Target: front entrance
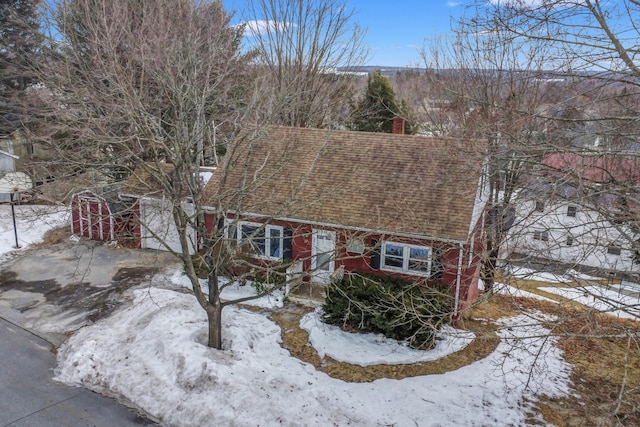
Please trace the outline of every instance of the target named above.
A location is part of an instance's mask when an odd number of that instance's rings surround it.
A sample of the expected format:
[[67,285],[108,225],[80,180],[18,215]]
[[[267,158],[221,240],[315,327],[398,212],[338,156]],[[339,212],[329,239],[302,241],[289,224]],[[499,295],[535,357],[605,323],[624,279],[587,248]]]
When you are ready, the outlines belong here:
[[313,281],[317,283],[325,284],[329,283],[331,275],[334,272],[335,266],[336,233],[333,231],[314,229],[312,232],[312,252],[311,265]]

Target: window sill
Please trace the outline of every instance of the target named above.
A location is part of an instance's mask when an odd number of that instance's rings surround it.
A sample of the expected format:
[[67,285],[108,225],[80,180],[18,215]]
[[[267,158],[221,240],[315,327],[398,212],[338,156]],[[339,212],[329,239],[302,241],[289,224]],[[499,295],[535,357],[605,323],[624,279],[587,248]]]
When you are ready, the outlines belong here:
[[384,266],[379,269],[382,271],[396,273],[414,276],[427,278],[431,277],[431,274],[426,272],[421,272],[409,270],[404,270],[400,268],[388,267],[389,266]]

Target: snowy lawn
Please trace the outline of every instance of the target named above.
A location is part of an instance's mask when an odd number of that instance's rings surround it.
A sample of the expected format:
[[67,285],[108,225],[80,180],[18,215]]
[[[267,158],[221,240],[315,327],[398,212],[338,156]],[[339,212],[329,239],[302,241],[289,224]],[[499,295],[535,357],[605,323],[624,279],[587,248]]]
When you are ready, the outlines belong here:
[[400,342],[387,338],[381,334],[366,334],[345,332],[336,326],[326,324],[321,321],[321,311],[317,310],[304,316],[300,323],[301,328],[309,332],[309,340],[322,359],[326,355],[338,361],[363,366],[369,366],[379,364],[404,364],[433,361],[463,349],[474,339],[475,335],[471,332],[463,331],[447,326],[437,335],[436,344],[434,348],[428,351],[415,350]]
[[[225,287],[222,291],[221,298],[227,301],[248,297],[256,294],[255,289],[251,284],[251,281],[247,281],[243,286],[236,282]],[[249,301],[246,303],[256,307],[269,308],[275,308],[282,307],[284,302],[284,290],[276,290],[270,294],[260,298]],[[187,288],[193,291],[190,280],[180,271],[176,271],[171,277],[171,282],[175,285]],[[206,279],[200,279],[200,285],[204,293],[208,296],[208,288]],[[221,276],[218,278],[220,286],[227,285],[230,281],[226,278]]]
[[[553,339],[537,339],[524,337],[545,335],[547,331],[529,317],[519,316],[505,321],[501,332],[502,342],[489,357],[452,372],[397,380],[383,379],[368,383],[349,383],[335,379],[292,356],[281,345],[280,328],[264,314],[233,306],[226,308],[223,314],[224,351],[219,351],[205,347],[207,331],[204,313],[192,295],[152,287],[135,291],[133,305],[79,331],[59,349],[56,378],[65,383],[86,386],[97,391],[125,397],[166,424],[174,426],[226,425],[255,426],[341,425],[450,426],[524,425],[537,395],[559,396],[568,392],[570,367],[563,359]],[[312,335],[326,334],[321,343],[332,341],[338,347],[347,345],[341,337],[343,333],[320,323],[317,318],[309,317],[302,322]],[[366,362],[362,351],[351,355],[353,363]],[[363,348],[372,349],[378,345],[370,342],[362,344]],[[383,353],[390,350],[382,345]]]
[[575,288],[541,287],[539,289],[547,292],[556,294],[584,305],[620,318],[626,318],[640,320],[640,297],[636,296],[630,296],[595,285]]
[[534,280],[549,283],[570,283],[578,280],[578,281],[601,280],[600,278],[589,275],[573,270],[569,270],[562,274],[547,272],[542,272],[522,267],[511,266],[506,269],[505,275],[508,277],[512,277],[518,279]]
[[501,283],[495,283],[495,291],[500,294],[507,295],[514,297],[532,298],[554,303],[558,303],[558,302],[549,298],[540,295],[535,293],[526,291],[513,286]]
[[[15,210],[16,224],[19,244],[22,249],[33,243],[41,241],[44,234],[51,229],[63,225],[69,221],[69,210],[67,207],[53,206],[29,205],[16,205]],[[9,252],[16,250],[15,245],[15,237],[11,211],[11,206],[8,204],[0,204],[0,262],[4,260]]]

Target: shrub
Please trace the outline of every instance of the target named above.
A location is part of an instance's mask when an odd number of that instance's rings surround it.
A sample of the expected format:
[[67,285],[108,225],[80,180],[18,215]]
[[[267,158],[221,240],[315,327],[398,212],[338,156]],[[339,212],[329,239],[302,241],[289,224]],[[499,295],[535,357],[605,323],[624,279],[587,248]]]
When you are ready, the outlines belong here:
[[344,329],[350,329],[365,332],[381,333],[390,338],[408,342],[412,348],[432,348],[437,331],[451,320],[452,298],[447,288],[408,282],[401,279],[352,274],[345,274],[343,278],[328,285],[326,291],[327,296],[323,309],[325,322],[340,326]]

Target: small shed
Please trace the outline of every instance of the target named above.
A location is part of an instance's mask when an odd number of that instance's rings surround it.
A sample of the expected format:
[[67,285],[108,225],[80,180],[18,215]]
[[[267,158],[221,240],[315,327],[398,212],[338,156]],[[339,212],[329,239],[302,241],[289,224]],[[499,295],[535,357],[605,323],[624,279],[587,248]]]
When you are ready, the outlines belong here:
[[[169,180],[173,173],[175,167],[171,164],[156,164],[148,163],[137,167],[125,182],[119,192],[120,201],[129,205],[129,211],[133,212],[131,233],[133,237],[135,246],[142,249],[165,250],[177,253],[182,253],[182,248],[180,240],[180,234],[175,224],[173,216],[173,202],[165,197],[163,183],[159,182],[159,176],[166,176]],[[195,253],[197,246],[197,233],[193,227],[189,227],[187,233],[190,253]],[[193,206],[186,194],[181,202],[182,208],[190,215],[194,215]],[[158,174],[157,167],[162,168]]]
[[71,202],[72,220],[72,233],[95,240],[106,241],[110,241],[115,240],[115,230],[114,217],[110,206],[105,198],[89,190],[85,190],[73,195]]

